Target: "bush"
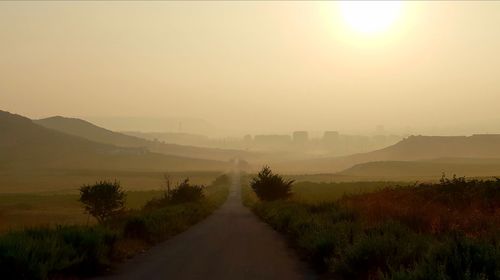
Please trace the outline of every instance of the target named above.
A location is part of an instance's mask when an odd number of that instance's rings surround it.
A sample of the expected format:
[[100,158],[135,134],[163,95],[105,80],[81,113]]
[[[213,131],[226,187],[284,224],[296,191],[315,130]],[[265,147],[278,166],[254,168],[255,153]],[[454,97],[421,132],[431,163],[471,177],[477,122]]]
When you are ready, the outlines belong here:
[[190,185],[188,177],[184,181],[179,184],[173,189],[168,188],[164,194],[161,198],[153,199],[146,203],[144,207],[145,210],[153,210],[168,206],[172,204],[186,203],[193,202],[197,202],[201,200],[205,197],[204,192],[205,187],[202,185]]
[[281,176],[277,174],[273,174],[269,166],[264,166],[260,172],[258,173],[257,177],[252,178],[250,185],[260,200],[269,201],[288,198],[292,195],[291,188],[294,180],[286,180]]
[[100,224],[102,223],[110,217],[115,215],[123,210],[125,201],[126,194],[121,188],[120,184],[117,182],[100,181],[93,185],[85,185],[80,188],[80,200],[84,205],[85,211],[96,218]]
[[204,186],[202,185],[193,185],[189,184],[189,179],[186,179],[181,183],[174,189],[170,191],[169,196],[169,201],[174,204],[181,203],[196,202],[204,198],[204,192],[203,194]]

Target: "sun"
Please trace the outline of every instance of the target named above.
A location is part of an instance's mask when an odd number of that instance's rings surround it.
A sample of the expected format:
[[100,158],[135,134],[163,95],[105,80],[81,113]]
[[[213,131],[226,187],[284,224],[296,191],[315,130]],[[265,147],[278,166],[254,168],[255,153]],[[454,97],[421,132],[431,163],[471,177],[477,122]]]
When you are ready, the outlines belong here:
[[401,15],[402,5],[401,1],[344,1],[340,2],[340,10],[343,20],[353,29],[358,32],[369,35],[377,34],[385,31],[390,28]]

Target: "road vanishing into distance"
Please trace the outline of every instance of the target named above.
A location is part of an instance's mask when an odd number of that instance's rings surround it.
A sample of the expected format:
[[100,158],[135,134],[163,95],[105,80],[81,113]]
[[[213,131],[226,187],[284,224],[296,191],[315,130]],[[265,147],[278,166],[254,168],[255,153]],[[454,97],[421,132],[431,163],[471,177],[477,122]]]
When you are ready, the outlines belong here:
[[242,205],[241,194],[240,176],[234,172],[232,176],[232,183],[227,201],[209,217],[180,234],[152,248],[144,254],[137,256],[118,266],[114,274],[102,279],[229,279],[233,280],[242,279],[315,279],[314,274],[297,257],[291,249],[287,247],[285,240],[269,226],[261,221],[247,208]]

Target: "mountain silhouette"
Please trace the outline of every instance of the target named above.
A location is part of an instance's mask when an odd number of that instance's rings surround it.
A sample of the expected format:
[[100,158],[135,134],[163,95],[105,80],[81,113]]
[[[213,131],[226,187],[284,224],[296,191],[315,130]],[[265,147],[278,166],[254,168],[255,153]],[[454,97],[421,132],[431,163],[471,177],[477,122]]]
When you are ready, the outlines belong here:
[[492,177],[500,173],[500,159],[476,158],[440,158],[440,159],[413,161],[376,161],[358,164],[351,167],[336,174],[345,177],[351,177],[356,179],[371,180],[394,180],[423,179],[427,178],[432,179],[436,179],[445,174],[449,177],[453,175],[471,177]]
[[292,162],[293,163],[282,163],[279,168],[290,172],[323,172],[327,173],[338,172],[362,163],[390,161],[422,161],[445,158],[450,162],[454,159],[460,161],[460,159],[474,159],[477,161],[482,161],[488,159],[500,158],[500,135],[494,134],[480,134],[482,135],[462,136],[410,136],[391,146],[375,151],[340,157],[332,157]]
[[225,162],[168,155],[150,152],[145,148],[138,147],[134,148],[126,147],[120,147],[108,144],[95,142],[84,138],[64,133],[38,125],[28,118],[0,110],[0,167],[5,168],[47,168],[83,169],[128,170],[143,170],[174,171],[197,170],[201,171],[224,170],[230,164]]
[[156,141],[153,141],[112,131],[95,125],[82,119],[61,117],[61,116],[47,118],[33,121],[45,127],[72,135],[81,137],[96,142],[109,144],[121,147],[128,147],[145,148],[153,152],[184,157],[188,157],[227,161],[237,157],[251,158],[253,156],[249,153],[244,151],[209,148],[164,143]]

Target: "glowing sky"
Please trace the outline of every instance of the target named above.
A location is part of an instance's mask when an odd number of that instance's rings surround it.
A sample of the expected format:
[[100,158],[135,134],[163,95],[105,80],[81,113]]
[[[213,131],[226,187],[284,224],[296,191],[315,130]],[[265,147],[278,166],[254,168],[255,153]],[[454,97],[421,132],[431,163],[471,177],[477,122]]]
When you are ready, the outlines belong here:
[[383,123],[387,128],[448,125],[500,118],[500,2],[415,2],[404,2],[396,18],[383,32],[366,34],[354,30],[341,10],[340,3],[324,2],[147,2],[0,2],[0,108],[35,118],[56,115],[79,116],[100,116],[187,117],[204,119],[223,129],[253,132],[285,131],[297,129],[353,131],[372,128]]

